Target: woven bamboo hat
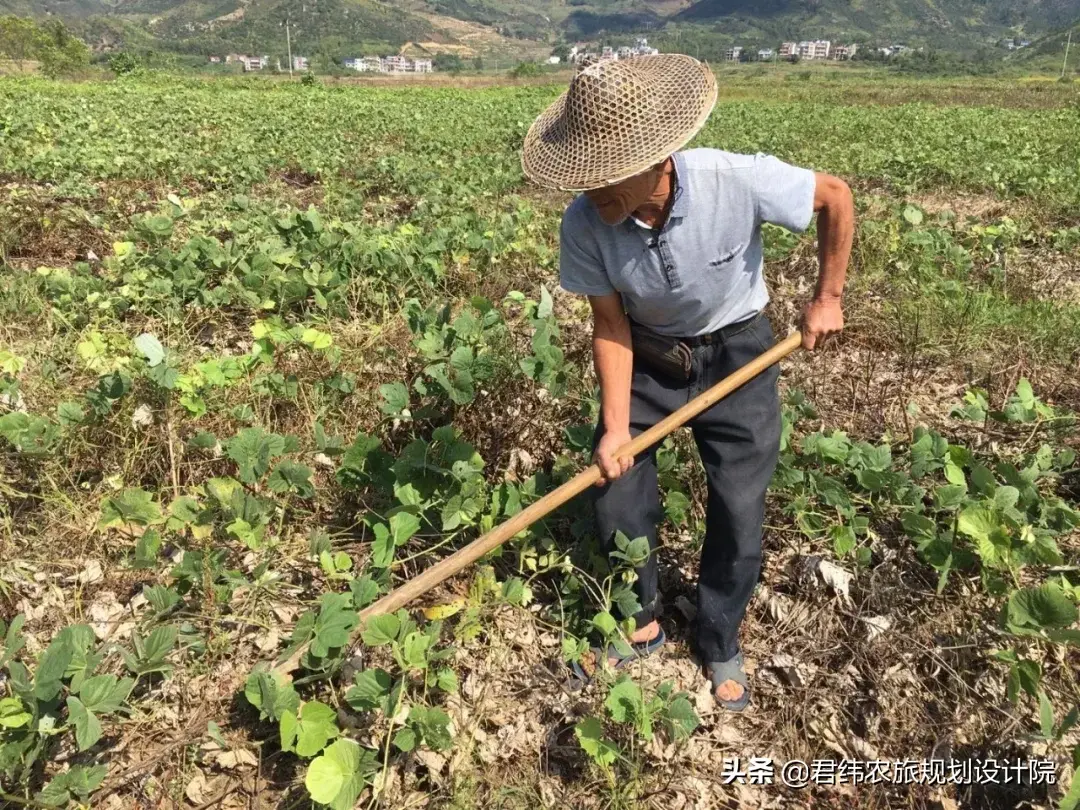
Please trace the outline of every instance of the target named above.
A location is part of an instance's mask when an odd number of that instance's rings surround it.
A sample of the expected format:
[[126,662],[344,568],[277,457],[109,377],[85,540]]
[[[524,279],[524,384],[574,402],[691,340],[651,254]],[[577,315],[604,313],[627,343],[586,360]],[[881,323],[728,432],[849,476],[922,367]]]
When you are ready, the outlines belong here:
[[689,56],[678,54],[659,54],[595,62],[579,69],[567,90],[534,121],[525,138],[520,159],[525,176],[538,185],[570,191],[581,191],[612,185],[644,171],[684,147],[705,123],[717,99],[717,84],[708,66]]

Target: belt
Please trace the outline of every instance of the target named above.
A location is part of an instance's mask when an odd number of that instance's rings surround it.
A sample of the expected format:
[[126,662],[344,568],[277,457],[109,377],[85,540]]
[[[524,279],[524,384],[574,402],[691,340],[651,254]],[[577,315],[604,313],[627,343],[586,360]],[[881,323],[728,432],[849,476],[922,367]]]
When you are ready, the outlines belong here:
[[752,317],[727,325],[713,332],[698,336],[676,338],[691,348],[708,345],[721,344],[738,334],[755,325],[764,315],[764,311],[760,311]]

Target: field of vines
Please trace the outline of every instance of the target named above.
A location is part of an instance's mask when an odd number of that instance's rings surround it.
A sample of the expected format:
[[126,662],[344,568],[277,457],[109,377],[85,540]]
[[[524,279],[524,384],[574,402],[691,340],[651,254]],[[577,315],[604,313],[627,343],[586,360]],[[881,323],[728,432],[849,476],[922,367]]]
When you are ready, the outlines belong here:
[[[697,145],[764,153],[844,177],[856,192],[858,226],[840,339],[782,362],[783,446],[765,520],[765,566],[742,632],[754,702],[741,716],[719,710],[689,651],[706,484],[689,435],[679,432],[660,448],[662,623],[671,642],[658,654],[578,688],[566,662],[633,629],[616,618],[635,607],[631,569],[648,549],[631,537],[604,558],[584,495],[401,611],[360,622],[358,611],[585,468],[598,406],[587,302],[557,289],[558,220],[570,197],[524,183],[517,152],[529,124],[560,87],[369,88],[159,77],[83,84],[0,78],[0,807],[130,808],[811,808],[1075,808],[1080,800],[1080,620],[1080,85],[811,78],[792,73],[729,80]],[[774,330],[790,332],[817,276],[815,236],[765,228]],[[854,779],[844,770],[800,788],[760,774],[762,761],[938,762],[912,780]],[[1016,761],[1052,761],[1051,775],[1008,778]],[[963,764],[1000,762],[997,779],[972,779]],[[301,650],[300,668],[287,675],[276,664]]]

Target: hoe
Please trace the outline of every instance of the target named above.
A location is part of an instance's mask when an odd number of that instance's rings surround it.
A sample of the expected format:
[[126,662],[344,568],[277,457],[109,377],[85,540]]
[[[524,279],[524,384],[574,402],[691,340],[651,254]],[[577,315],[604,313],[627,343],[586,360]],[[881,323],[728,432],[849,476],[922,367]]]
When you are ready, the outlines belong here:
[[[594,464],[505,522],[426,570],[360,612],[360,623],[352,640],[370,617],[394,612],[470,565],[517,534],[595,484],[601,477],[601,468]],[[763,354],[716,384],[648,430],[635,437],[616,452],[617,457],[635,456],[663,439],[671,433],[789,354],[801,345],[801,335],[796,331]],[[276,672],[284,675],[298,669],[306,645],[275,667]]]

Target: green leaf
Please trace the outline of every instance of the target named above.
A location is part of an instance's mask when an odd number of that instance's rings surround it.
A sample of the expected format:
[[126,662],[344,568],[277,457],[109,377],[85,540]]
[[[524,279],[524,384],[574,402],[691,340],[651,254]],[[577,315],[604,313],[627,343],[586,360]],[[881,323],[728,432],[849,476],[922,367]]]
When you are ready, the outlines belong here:
[[988,542],[992,533],[999,528],[999,523],[992,509],[978,504],[970,504],[961,510],[957,519],[957,530],[967,536],[979,541]]
[[407,512],[398,512],[389,519],[390,532],[393,539],[394,545],[398,547],[402,546],[412,538],[420,528],[420,519],[414,514]]
[[359,611],[374,602],[379,595],[380,591],[379,585],[367,575],[358,579],[354,579],[349,583],[354,608]]
[[251,427],[243,430],[227,443],[226,450],[228,457],[240,466],[240,480],[249,484],[255,484],[268,471],[271,460],[285,452],[286,443],[285,438],[276,434],[271,434],[257,427]]
[[1016,670],[1019,686],[1032,697],[1036,697],[1039,691],[1041,676],[1041,669],[1039,664],[1035,661],[1025,659],[1020,661],[1016,665]]
[[833,544],[834,552],[837,557],[844,557],[854,549],[857,541],[855,533],[851,527],[847,525],[837,525],[830,528],[830,534]]
[[384,614],[382,615],[374,616],[367,620],[365,627],[361,635],[363,642],[370,646],[381,646],[391,643],[398,635],[400,628],[400,621],[395,614]]
[[359,622],[359,615],[352,607],[352,600],[350,595],[338,593],[325,593],[320,600],[320,610],[315,624],[314,637],[311,642],[310,651],[312,655],[321,658],[328,656],[331,650],[340,648],[347,644],[352,630]]
[[615,762],[619,755],[618,749],[614,743],[604,737],[602,724],[599,719],[592,717],[587,717],[575,726],[575,734],[582,749],[598,764],[602,766],[608,766]]
[[322,755],[312,761],[305,776],[305,785],[312,799],[335,810],[352,810],[375,766],[375,754],[350,740],[341,739],[326,748]]
[[295,714],[300,705],[300,700],[293,685],[283,675],[258,669],[250,675],[246,681],[244,693],[248,702],[260,711],[260,719],[280,720],[288,712]]
[[161,511],[150,493],[138,488],[127,488],[114,497],[104,499],[101,508],[101,516],[98,527],[103,529],[131,524],[146,526],[159,521],[161,517]]
[[700,724],[699,718],[687,698],[681,696],[674,699],[668,706],[665,712],[665,717],[673,738],[678,741],[688,738]]
[[15,697],[0,699],[0,728],[7,728],[11,729],[23,727],[29,723],[32,718],[32,714],[26,711],[22,701]]
[[594,616],[592,620],[593,625],[602,633],[606,636],[610,636],[616,632],[617,628],[617,623],[613,616],[608,611],[604,611]]
[[1045,583],[1040,586],[1019,589],[1010,594],[1007,607],[1008,622],[1011,628],[1028,628],[1038,630],[1045,628],[1066,628],[1077,620],[1077,607],[1056,583]]
[[35,797],[39,803],[52,807],[63,807],[74,797],[86,804],[91,793],[101,785],[107,773],[107,767],[103,765],[90,766],[82,765],[74,765],[68,770],[56,775]]
[[403,727],[394,735],[393,743],[398,749],[404,752],[408,752],[412,750],[416,747],[418,735],[415,729],[411,727]]
[[88,710],[101,714],[109,714],[117,711],[128,697],[134,685],[134,680],[129,678],[119,679],[114,675],[106,674],[89,678],[84,681],[79,692],[80,699]]
[[388,568],[393,561],[395,546],[391,532],[384,523],[377,523],[372,526],[372,530],[375,536],[371,546],[371,564],[377,568]]
[[[1069,789],[1058,805],[1057,810],[1076,810],[1080,805],[1080,768],[1074,768],[1074,774],[1070,782]],[[1080,752],[1080,744],[1075,748]]]
[[379,410],[388,415],[397,416],[409,407],[409,394],[405,384],[399,381],[380,385],[378,389],[383,400]]
[[936,508],[945,509],[949,509],[958,506],[964,502],[967,492],[966,487],[955,485],[944,485],[936,488],[934,492],[934,500]]
[[302,498],[310,498],[314,496],[315,490],[310,480],[314,471],[305,465],[288,460],[282,460],[274,469],[267,480],[267,485],[273,492],[280,493],[292,491]]
[[94,745],[102,736],[102,730],[100,722],[94,714],[76,697],[69,696],[66,702],[68,710],[68,719],[76,728],[76,740],[79,751],[85,751]]
[[1012,486],[999,486],[993,494],[995,504],[999,509],[1006,510],[1015,507],[1019,499],[1020,494],[1018,489]]
[[65,675],[73,656],[73,651],[66,638],[58,637],[52,641],[38,661],[34,677],[34,695],[38,700],[47,702],[56,697],[60,692],[62,679]]
[[337,714],[334,709],[320,702],[310,701],[301,707],[296,728],[295,751],[299,756],[307,758],[314,756],[325,747],[328,741],[338,735]]
[[964,487],[966,490],[967,484],[963,470],[952,461],[948,461],[945,466],[945,476],[949,483],[954,485]]
[[372,710],[378,707],[383,699],[390,694],[392,683],[391,675],[383,669],[373,668],[358,672],[354,677],[355,684],[346,692],[345,701],[356,711]]
[[151,367],[158,365],[165,358],[165,349],[156,337],[148,333],[142,333],[133,341],[136,348],[143,356]]
[[1040,727],[1043,737],[1047,739],[1052,739],[1053,735],[1054,721],[1053,708],[1048,698],[1044,692],[1040,690],[1038,694]]
[[643,705],[643,697],[640,687],[624,675],[612,687],[604,704],[608,709],[613,719],[621,723],[631,723],[640,715],[640,709]]
[[65,427],[72,427],[82,423],[85,418],[85,412],[79,403],[70,401],[59,403],[56,410],[58,422]]
[[427,652],[432,640],[426,633],[417,631],[407,634],[401,644],[401,660],[402,668],[406,670],[419,670],[427,667]]

